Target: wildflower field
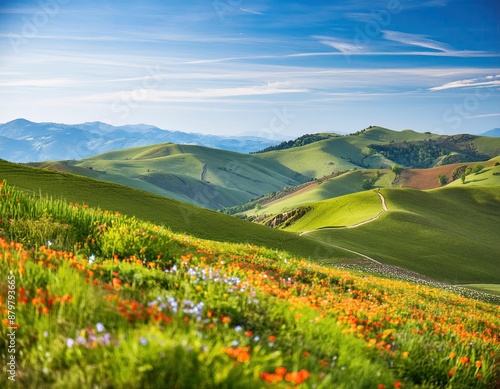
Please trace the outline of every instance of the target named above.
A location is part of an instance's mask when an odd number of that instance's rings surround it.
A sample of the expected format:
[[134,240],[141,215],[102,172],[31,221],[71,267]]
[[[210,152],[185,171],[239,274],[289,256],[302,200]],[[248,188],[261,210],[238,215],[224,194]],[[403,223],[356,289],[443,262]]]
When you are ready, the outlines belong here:
[[495,304],[466,298],[445,290],[364,273],[333,268],[293,258],[287,253],[253,245],[210,241],[172,232],[168,228],[116,213],[58,200],[29,196],[4,183],[0,185],[0,302],[2,318],[0,351],[2,367],[0,387],[25,388],[266,388],[500,388],[500,307]]

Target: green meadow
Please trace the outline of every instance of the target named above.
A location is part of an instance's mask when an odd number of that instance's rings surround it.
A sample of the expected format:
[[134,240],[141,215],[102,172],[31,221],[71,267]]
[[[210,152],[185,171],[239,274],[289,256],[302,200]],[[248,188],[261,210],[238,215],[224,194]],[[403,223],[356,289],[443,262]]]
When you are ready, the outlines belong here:
[[[306,235],[320,241],[334,243],[370,256],[374,259],[389,264],[409,269],[437,280],[455,284],[487,283],[496,284],[500,283],[500,273],[498,273],[498,254],[500,250],[500,241],[498,237],[498,222],[500,218],[500,191],[498,187],[472,187],[464,186],[450,187],[427,191],[422,191],[407,189],[381,189],[387,203],[388,212],[384,212],[378,220],[353,229],[322,229]],[[332,225],[333,217],[326,216],[325,208],[318,208],[306,215],[308,223],[289,227],[295,231],[317,229]],[[333,216],[338,208],[339,225],[344,225],[345,220],[355,209],[330,207]],[[355,194],[336,199],[344,204],[354,203]],[[373,200],[370,204],[367,198],[368,209],[375,211],[377,198],[371,193]],[[366,212],[364,204],[359,207],[359,212]]]
[[[174,232],[167,227],[115,212],[116,208],[105,210],[29,194],[4,182],[0,188],[0,275],[0,299],[1,317],[0,336],[1,386],[17,388],[227,388],[415,388],[494,388],[499,381],[500,350],[498,305],[470,299],[442,289],[318,265],[285,252],[256,245],[212,241]],[[46,173],[55,188],[63,182],[71,188],[69,176]],[[491,201],[491,196],[474,197],[482,201]],[[115,206],[124,200],[118,194]],[[84,181],[76,181],[84,189]]]
[[78,203],[115,211],[169,227],[172,231],[191,234],[201,238],[232,242],[246,242],[276,249],[283,249],[304,257],[319,258],[331,257],[336,258],[355,257],[354,255],[327,244],[319,244],[313,239],[299,237],[295,234],[271,229],[206,209],[121,185],[79,176],[73,174],[28,167],[0,161],[0,177],[25,192],[52,196],[55,199],[63,199],[68,202]]

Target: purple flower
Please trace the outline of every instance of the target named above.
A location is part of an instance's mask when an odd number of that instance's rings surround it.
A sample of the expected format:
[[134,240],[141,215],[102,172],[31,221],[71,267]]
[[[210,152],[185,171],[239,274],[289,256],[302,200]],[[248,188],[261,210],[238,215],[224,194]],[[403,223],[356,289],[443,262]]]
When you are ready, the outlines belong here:
[[68,338],[66,342],[66,344],[68,348],[72,348],[75,343],[75,342],[72,338]]

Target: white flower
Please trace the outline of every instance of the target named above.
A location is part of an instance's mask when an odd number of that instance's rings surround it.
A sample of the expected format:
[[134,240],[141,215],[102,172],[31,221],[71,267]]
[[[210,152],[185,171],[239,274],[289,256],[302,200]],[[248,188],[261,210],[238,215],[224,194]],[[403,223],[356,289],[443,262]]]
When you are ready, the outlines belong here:
[[104,325],[103,324],[99,322],[99,323],[96,324],[96,329],[99,333],[104,331],[105,329]]
[[95,255],[93,254],[91,255],[90,255],[88,263],[90,264],[94,264],[93,263],[95,259]]

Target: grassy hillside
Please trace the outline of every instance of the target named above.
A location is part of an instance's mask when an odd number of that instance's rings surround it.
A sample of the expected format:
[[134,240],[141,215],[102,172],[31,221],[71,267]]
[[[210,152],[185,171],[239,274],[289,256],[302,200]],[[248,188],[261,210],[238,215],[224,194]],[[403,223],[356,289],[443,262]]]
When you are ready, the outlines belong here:
[[[484,164],[485,168],[481,172],[477,173],[473,173],[467,176],[465,181],[463,184],[460,178],[448,184],[448,186],[459,187],[463,186],[470,187],[493,186],[500,186],[500,165],[495,166],[494,163],[499,162],[500,164],[500,157],[491,160]],[[473,168],[477,164],[473,163],[471,164],[465,164]]]
[[[443,136],[427,133],[418,133],[410,130],[394,131],[379,127],[372,127],[347,136],[333,138],[317,142],[298,148],[268,152],[260,155],[268,159],[277,161],[295,171],[309,177],[320,177],[330,174],[334,171],[340,171],[355,168],[388,168],[397,163],[410,167],[416,167],[403,162],[408,160],[408,153],[410,148],[416,152],[415,161],[419,161],[418,152],[428,144],[437,145],[443,153],[431,159],[429,167],[436,166],[443,163],[445,157],[455,155],[447,163],[482,160],[494,157],[500,154],[500,139],[494,139],[469,135]],[[379,152],[373,147],[380,147],[383,152]],[[425,158],[423,154],[420,158],[423,162]]]
[[298,148],[286,150],[269,152],[261,154],[262,157],[277,161],[295,171],[309,177],[320,177],[330,174],[334,171],[341,171],[356,168],[378,168],[391,166],[395,163],[379,154],[375,154],[367,147],[371,144],[386,144],[392,141],[398,142],[420,140],[439,136],[420,133],[409,130],[399,132],[379,127],[374,127],[351,135],[324,140]]
[[309,179],[274,161],[262,159],[256,156],[197,146],[166,144],[157,145],[109,152],[79,161],[66,161],[62,163],[40,163],[36,166],[66,171],[111,182],[115,182],[168,197],[192,203],[206,208],[215,209],[241,204],[251,199],[288,186],[295,186]]
[[[350,135],[320,134],[310,135],[282,145],[284,149],[249,155],[197,146],[165,144],[109,152],[79,161],[43,162],[34,165],[117,183],[211,209],[220,209],[241,205],[264,195],[347,170],[387,169],[404,158],[403,165],[419,166],[423,163],[433,166],[469,159],[475,161],[480,157],[489,158],[500,154],[500,140],[469,135],[459,135],[451,137],[416,132],[408,130],[398,132],[379,127],[372,127]],[[325,198],[320,195],[313,197],[315,201]],[[359,191],[359,188],[350,188],[349,192]],[[344,189],[343,194],[350,193]]]
[[[375,176],[377,170],[357,170],[348,172],[337,177],[320,182],[311,182],[308,187],[293,193],[290,195],[264,205],[258,209],[253,209],[243,213],[248,216],[269,215],[273,215],[302,206],[344,195],[364,191],[362,184],[363,180],[369,180]],[[391,187],[391,183],[394,178],[394,174],[388,170],[379,170],[380,176],[373,187],[378,188]]]
[[0,289],[0,360],[3,366],[0,386],[25,389],[50,387],[63,388],[242,388],[427,388],[495,388],[500,380],[500,350],[498,306],[462,297],[454,293],[421,285],[329,268],[290,257],[285,253],[256,246],[213,242],[182,234],[175,234],[160,226],[121,215],[45,199],[34,199],[5,184],[0,186],[1,232],[9,236],[11,243],[0,237]]
[[201,238],[223,241],[236,242],[246,242],[276,249],[285,249],[296,255],[305,257],[318,258],[331,257],[336,258],[355,257],[355,255],[338,249],[327,244],[318,245],[315,240],[299,238],[294,234],[271,229],[212,211],[145,192],[119,185],[78,176],[71,174],[38,169],[0,161],[0,179],[5,179],[10,184],[31,193],[40,193],[47,194],[57,198],[63,198],[70,202],[88,205],[122,213],[167,226],[176,232],[193,234]]
[[267,202],[259,208],[253,208],[242,213],[249,217],[256,217],[262,215],[274,215],[316,202],[352,193],[364,191],[362,184],[363,180],[371,180],[378,170],[380,176],[373,188],[410,188],[422,190],[434,189],[442,186],[438,179],[440,175],[446,176],[450,186],[462,186],[461,179],[453,181],[452,174],[458,168],[464,166],[473,167],[481,163],[485,168],[479,173],[473,173],[467,177],[465,185],[474,186],[500,186],[500,166],[494,164],[500,162],[500,156],[487,161],[446,165],[425,169],[404,169],[399,179],[394,181],[395,175],[389,170],[378,169],[364,170],[354,170],[333,178],[326,178],[299,186],[301,189],[271,202]]
[[[460,187],[451,187],[428,191],[420,191],[408,189],[382,189],[381,193],[385,196],[389,212],[384,213],[377,221],[352,229],[329,229],[317,231],[306,235],[322,241],[333,243],[358,251],[380,261],[412,270],[438,280],[453,283],[500,283],[499,263],[500,241],[497,237],[500,217],[500,187],[470,187],[466,186]],[[338,225],[345,225],[345,219],[353,214],[366,213],[371,208],[376,212],[376,196],[372,193],[373,200],[370,204],[366,198],[357,208],[337,207],[333,201],[330,208],[325,207],[328,202],[320,203],[301,220],[301,224],[292,225],[292,230],[305,230],[327,226],[338,218]],[[341,197],[335,200],[344,204],[354,204],[360,194]]]

